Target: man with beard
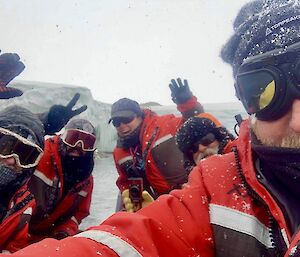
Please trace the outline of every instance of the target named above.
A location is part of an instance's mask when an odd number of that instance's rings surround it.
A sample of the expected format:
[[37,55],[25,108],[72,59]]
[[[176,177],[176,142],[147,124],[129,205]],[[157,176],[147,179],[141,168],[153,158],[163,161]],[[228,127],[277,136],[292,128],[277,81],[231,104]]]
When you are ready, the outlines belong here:
[[210,257],[214,256],[247,257],[276,256],[300,256],[300,192],[299,188],[300,178],[300,96],[299,88],[300,82],[299,70],[300,54],[300,2],[296,0],[257,0],[244,5],[234,22],[234,34],[222,49],[222,58],[232,66],[235,80],[235,88],[238,97],[251,117],[241,124],[239,134],[232,152],[222,155],[215,155],[200,162],[190,174],[189,181],[183,189],[173,191],[168,195],[162,196],[147,207],[135,213],[117,213],[98,226],[93,227],[75,237],[59,241],[48,240],[20,251],[16,256],[38,257],[47,255],[52,257],[67,256],[78,257],[115,256],[175,256],[180,257],[193,256]]
[[234,140],[234,136],[224,127],[221,124],[215,117],[208,113],[202,113],[194,117],[189,118],[178,130],[175,136],[176,142],[177,145],[184,155],[184,165],[185,169],[189,172],[193,169],[193,167],[199,163],[201,159],[202,159],[215,154],[223,154],[226,152],[230,151],[230,144]]
[[137,210],[153,201],[152,197],[155,198],[162,194],[166,193],[175,188],[180,188],[183,183],[187,182],[187,178],[188,174],[183,167],[183,155],[176,146],[174,138],[177,129],[186,119],[203,111],[202,107],[190,90],[186,79],[182,82],[179,78],[176,80],[172,79],[170,86],[172,99],[177,104],[177,108],[181,113],[183,117],[177,117],[172,114],[160,116],[153,112],[147,109],[141,109],[140,105],[135,101],[127,98],[123,98],[119,100],[112,105],[110,123],[111,121],[118,133],[118,141],[113,153],[116,167],[119,174],[117,181],[117,185],[122,193],[123,201],[126,210],[131,212]]
[[43,157],[29,182],[30,189],[36,198],[37,204],[36,210],[33,215],[30,225],[30,230],[32,242],[38,241],[46,237],[52,237],[58,239],[78,233],[78,227],[84,217],[88,217],[90,207],[93,184],[93,178],[91,174],[94,166],[94,154],[96,142],[96,134],[95,129],[89,121],[82,119],[72,119],[67,124],[64,131],[61,135],[50,138],[45,141],[45,149]]
[[28,225],[35,203],[33,195],[29,191],[27,185],[27,181],[33,173],[43,153],[44,139],[44,130],[43,125],[36,115],[24,108],[16,106],[6,108],[0,112],[0,251],[5,252],[13,252],[22,248],[29,244],[28,229]]

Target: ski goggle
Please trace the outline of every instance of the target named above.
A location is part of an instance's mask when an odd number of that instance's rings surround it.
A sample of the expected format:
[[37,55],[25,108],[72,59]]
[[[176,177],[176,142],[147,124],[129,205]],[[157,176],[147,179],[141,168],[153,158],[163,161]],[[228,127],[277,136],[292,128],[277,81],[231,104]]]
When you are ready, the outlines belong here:
[[121,123],[123,124],[127,124],[133,121],[135,117],[136,116],[131,116],[129,117],[119,117],[112,119],[112,123],[114,127],[118,127],[122,124]]
[[198,152],[199,148],[199,144],[203,145],[204,146],[208,146],[212,143],[217,140],[214,134],[213,133],[209,133],[203,137],[192,146],[194,147],[190,150],[194,153]]
[[62,141],[67,145],[71,147],[75,147],[78,143],[81,143],[81,147],[83,151],[94,151],[96,148],[95,143],[96,145],[96,136],[92,134],[82,130],[76,129],[67,129],[61,136]]
[[0,127],[0,158],[6,159],[12,157],[15,159],[17,165],[22,168],[31,168],[37,166],[43,154],[43,150],[37,145],[19,135],[8,130]]
[[290,109],[294,99],[299,98],[300,100],[300,43],[296,43],[288,47],[271,51],[246,59],[240,67],[237,73],[235,87],[237,96],[241,101],[249,114],[256,114],[256,117],[261,120],[275,120],[281,117]]

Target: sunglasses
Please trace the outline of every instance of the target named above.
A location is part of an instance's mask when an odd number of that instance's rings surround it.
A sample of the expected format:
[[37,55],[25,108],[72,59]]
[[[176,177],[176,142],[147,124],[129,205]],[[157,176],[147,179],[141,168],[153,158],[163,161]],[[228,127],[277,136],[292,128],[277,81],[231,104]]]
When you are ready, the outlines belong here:
[[261,120],[275,120],[283,116],[290,109],[294,99],[300,98],[300,42],[283,49],[278,49],[246,59],[237,72],[235,87],[237,96],[243,104],[248,114],[256,114],[256,117]]
[[15,159],[17,165],[22,168],[31,168],[37,166],[43,154],[43,150],[37,145],[19,135],[8,130],[0,127],[0,157],[6,159],[12,157]]
[[77,147],[75,146],[79,143],[81,143],[81,147],[83,151],[94,151],[96,148],[95,143],[96,145],[96,136],[92,134],[82,130],[76,129],[68,129],[64,131],[64,132],[61,136],[62,141],[67,145],[71,147]]
[[208,146],[212,143],[217,140],[214,134],[213,133],[209,133],[203,137],[193,145],[192,149],[191,149],[193,153],[194,153],[198,152],[199,148],[199,144],[203,145],[204,146]]
[[114,127],[118,127],[122,124],[121,123],[123,124],[127,124],[133,121],[135,117],[136,116],[131,116],[129,117],[119,117],[112,119],[112,123]]

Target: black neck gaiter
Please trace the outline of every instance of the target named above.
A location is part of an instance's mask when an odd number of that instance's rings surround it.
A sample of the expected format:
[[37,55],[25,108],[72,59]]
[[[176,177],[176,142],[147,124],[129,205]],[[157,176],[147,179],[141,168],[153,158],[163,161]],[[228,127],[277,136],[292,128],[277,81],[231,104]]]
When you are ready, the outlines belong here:
[[94,165],[93,153],[88,153],[84,156],[77,157],[73,157],[68,155],[62,155],[61,161],[62,163],[62,167],[64,180],[63,193],[64,195],[68,193],[75,185],[83,181],[89,177],[93,171]]
[[142,126],[142,122],[132,133],[124,137],[122,137],[118,136],[117,145],[119,147],[125,149],[127,149],[135,147],[140,144],[140,140],[139,140],[141,128]]
[[264,146],[253,140],[252,148],[256,157],[255,166],[259,175],[259,180],[275,198],[280,206],[286,219],[291,232],[293,233],[297,230],[300,223],[300,171],[300,149],[276,147],[270,147]]

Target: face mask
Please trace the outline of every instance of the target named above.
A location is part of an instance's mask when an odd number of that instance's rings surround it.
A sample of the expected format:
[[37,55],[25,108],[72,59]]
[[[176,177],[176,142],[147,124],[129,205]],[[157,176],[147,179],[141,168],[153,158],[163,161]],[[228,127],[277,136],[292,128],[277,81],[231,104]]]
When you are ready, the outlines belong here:
[[2,189],[9,185],[12,182],[17,179],[18,173],[4,165],[0,163],[0,189]]

